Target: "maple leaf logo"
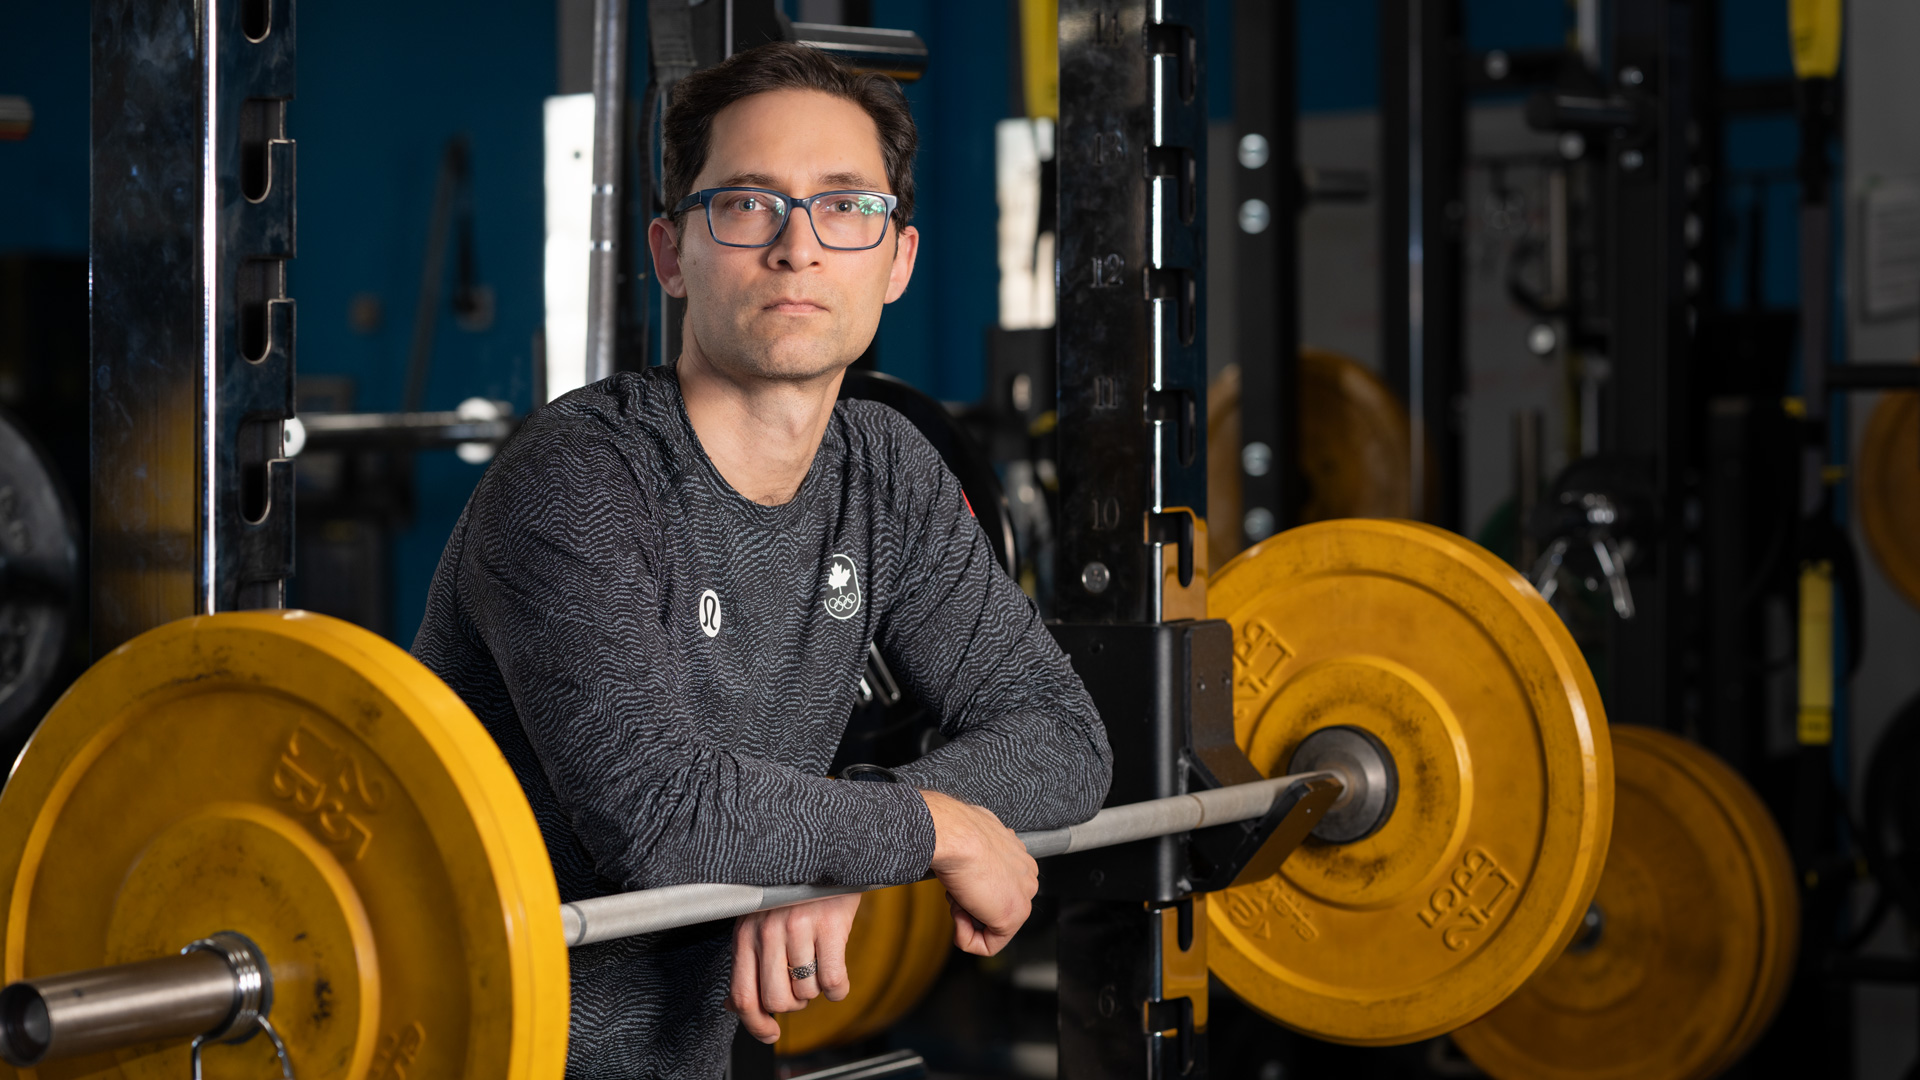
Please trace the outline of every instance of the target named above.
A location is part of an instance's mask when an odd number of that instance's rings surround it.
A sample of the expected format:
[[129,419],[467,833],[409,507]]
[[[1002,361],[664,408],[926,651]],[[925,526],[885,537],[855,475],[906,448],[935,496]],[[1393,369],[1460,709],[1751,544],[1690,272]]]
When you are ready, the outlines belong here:
[[831,589],[838,590],[844,587],[848,582],[850,575],[846,567],[837,563],[829,570],[828,583]]

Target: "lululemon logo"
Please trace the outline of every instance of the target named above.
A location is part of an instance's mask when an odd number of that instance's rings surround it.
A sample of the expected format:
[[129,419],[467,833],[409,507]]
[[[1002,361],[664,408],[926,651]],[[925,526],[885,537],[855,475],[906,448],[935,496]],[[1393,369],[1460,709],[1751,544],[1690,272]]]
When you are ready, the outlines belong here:
[[719,597],[713,589],[707,589],[700,594],[697,609],[698,619],[700,628],[707,637],[712,638],[718,635],[722,621],[722,615]]
[[842,554],[834,554],[828,563],[826,580],[827,594],[824,604],[828,613],[836,619],[849,619],[859,611],[861,604],[861,594],[859,589],[856,566],[849,556]]

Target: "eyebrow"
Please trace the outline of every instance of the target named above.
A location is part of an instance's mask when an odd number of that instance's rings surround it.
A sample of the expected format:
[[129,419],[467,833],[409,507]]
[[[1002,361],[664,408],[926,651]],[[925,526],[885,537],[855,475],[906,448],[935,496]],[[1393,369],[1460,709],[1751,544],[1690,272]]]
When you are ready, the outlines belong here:
[[[817,178],[821,191],[847,189],[886,191],[884,186],[875,184],[867,175],[856,172],[837,172],[823,175]],[[777,190],[776,181],[766,174],[746,172],[735,174],[722,180],[715,186],[724,187],[743,186],[773,188]]]

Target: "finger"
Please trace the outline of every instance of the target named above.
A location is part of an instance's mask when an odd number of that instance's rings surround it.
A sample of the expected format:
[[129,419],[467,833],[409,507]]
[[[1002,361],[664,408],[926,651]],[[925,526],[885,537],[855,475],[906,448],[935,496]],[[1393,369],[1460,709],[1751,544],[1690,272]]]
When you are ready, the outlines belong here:
[[964,951],[983,957],[991,957],[998,953],[1010,936],[982,921],[969,915],[971,941],[964,947]]
[[[794,923],[788,927],[787,962],[790,992],[801,1007],[821,994],[821,984],[818,975],[819,940],[823,935],[817,920]],[[810,965],[815,973],[804,978],[791,978],[792,970],[806,970]]]
[[976,919],[969,913],[949,894],[948,898],[955,923],[955,945],[963,951],[975,955],[987,955],[982,927]]
[[1031,911],[1031,901],[1018,893],[1003,896],[992,918],[986,919],[967,911],[976,933],[972,948],[962,947],[977,955],[992,956],[1000,952],[1024,924]]
[[1006,945],[1018,930],[1022,920],[1011,920],[1004,918],[994,923],[989,923],[976,919],[975,922],[979,930],[978,955],[989,957],[997,955]]
[[728,1001],[729,1009],[737,1014],[743,1027],[757,1040],[767,1044],[777,1040],[779,1033],[777,1022],[760,1008],[758,988],[758,923],[763,920],[763,916],[746,916],[736,923],[732,984]]
[[846,963],[846,945],[852,922],[852,914],[850,910],[843,914],[836,911],[818,922],[814,942],[814,957],[817,965],[816,984],[820,992],[830,1001],[843,1001],[851,988]]
[[764,1044],[772,1044],[777,1042],[780,1036],[780,1030],[777,1020],[773,1017],[756,1009],[750,1012],[743,1011],[737,1014],[742,1027],[756,1040]]
[[787,971],[790,962],[785,912],[767,919],[759,929],[759,972],[760,1004],[768,1014],[795,1011],[802,1006],[793,996],[792,983]]
[[727,1005],[729,1011],[740,1012],[748,1007],[749,1002],[757,998],[757,959],[752,942],[752,932],[749,926],[759,916],[749,915],[737,919],[734,933],[731,977]]

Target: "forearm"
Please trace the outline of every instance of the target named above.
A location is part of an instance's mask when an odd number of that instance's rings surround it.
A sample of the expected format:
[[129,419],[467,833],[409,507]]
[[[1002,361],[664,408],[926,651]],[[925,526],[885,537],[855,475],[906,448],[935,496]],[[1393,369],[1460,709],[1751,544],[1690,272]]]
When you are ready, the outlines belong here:
[[896,771],[906,782],[940,791],[987,808],[1015,829],[1052,828],[1085,820],[1101,807],[1111,778],[1111,758],[1104,725],[1074,671],[1026,598],[995,568],[990,568],[971,597],[966,588],[953,588],[894,622],[883,648],[909,690],[941,718],[948,744]]
[[803,775],[787,767],[726,753],[712,753],[677,770],[650,765],[642,772],[610,783],[584,778],[570,782],[579,833],[606,875],[633,888],[706,881],[751,884],[897,884],[919,879],[926,871],[934,855],[935,825],[923,801],[909,788],[845,783]]
[[1100,809],[1112,775],[1105,739],[1089,740],[1080,725],[1038,712],[1002,715],[959,732],[953,740],[929,754],[894,771],[904,784],[940,792],[991,811],[1008,826],[1017,830],[1054,828],[1085,821]]

